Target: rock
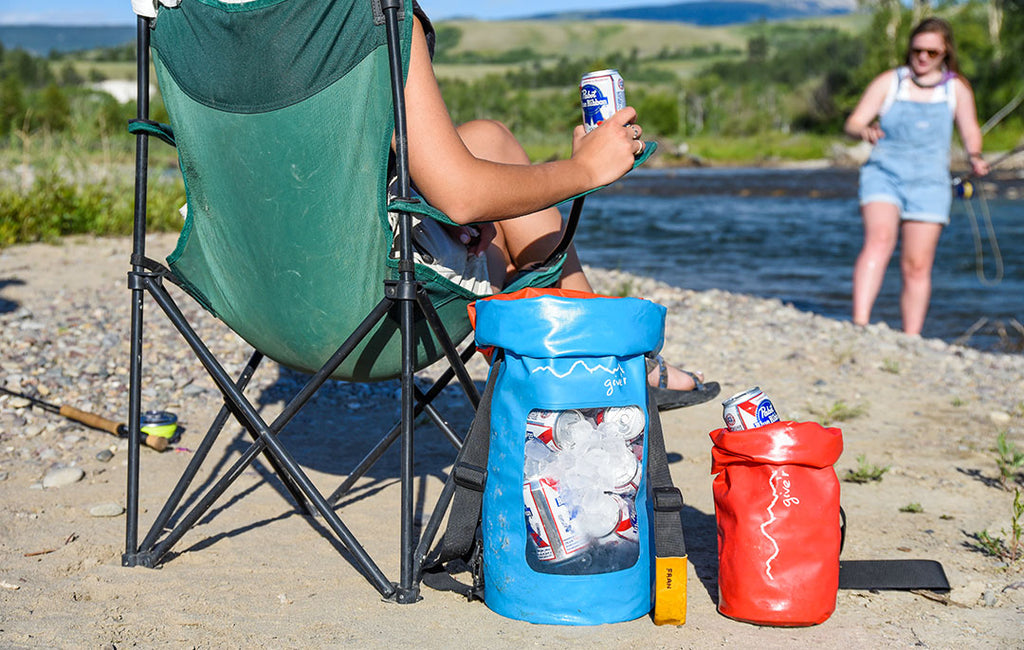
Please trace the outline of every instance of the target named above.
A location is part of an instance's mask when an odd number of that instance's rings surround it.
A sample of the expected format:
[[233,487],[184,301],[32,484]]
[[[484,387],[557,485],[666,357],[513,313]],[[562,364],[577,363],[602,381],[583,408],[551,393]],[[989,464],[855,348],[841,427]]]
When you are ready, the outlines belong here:
[[1010,424],[1011,417],[1008,413],[1000,411],[994,411],[989,413],[989,418],[993,423],[998,426],[1004,426]]
[[96,454],[96,459],[102,462],[109,462],[113,458],[114,454],[110,449],[104,449]]
[[42,485],[45,488],[57,488],[73,484],[81,480],[85,474],[81,468],[75,467],[65,467],[52,470],[43,478]]
[[120,504],[112,502],[94,505],[89,511],[90,515],[94,517],[114,517],[119,516],[124,513],[124,507]]

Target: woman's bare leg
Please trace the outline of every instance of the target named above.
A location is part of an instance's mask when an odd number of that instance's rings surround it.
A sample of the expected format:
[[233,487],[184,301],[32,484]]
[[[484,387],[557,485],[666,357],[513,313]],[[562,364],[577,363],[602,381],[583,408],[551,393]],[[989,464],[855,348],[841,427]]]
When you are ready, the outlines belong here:
[[943,226],[937,223],[906,221],[902,226],[901,260],[902,286],[900,303],[903,329],[907,334],[920,334],[929,307],[931,288],[931,273],[938,242]]
[[864,325],[869,323],[872,309],[883,282],[885,272],[896,245],[899,231],[899,211],[896,205],[880,202],[872,202],[861,207],[864,229],[864,241],[862,249],[856,261],[853,274],[853,300],[852,319],[855,324]]
[[[558,243],[562,227],[562,217],[557,208],[551,207],[544,210],[513,219],[495,222],[498,233],[493,244],[504,253],[507,276],[533,263],[542,262]],[[509,164],[530,164],[529,158],[512,133],[500,122],[489,120],[476,120],[460,125],[457,129],[468,149],[478,158]],[[574,246],[570,246],[558,286],[565,289],[593,291],[583,272]]]

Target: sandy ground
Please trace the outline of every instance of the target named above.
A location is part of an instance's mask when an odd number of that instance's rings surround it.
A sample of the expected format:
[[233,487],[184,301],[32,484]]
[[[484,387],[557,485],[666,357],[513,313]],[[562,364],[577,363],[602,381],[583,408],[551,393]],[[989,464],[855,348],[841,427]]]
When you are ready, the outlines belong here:
[[[882,325],[862,329],[797,311],[787,305],[719,292],[685,292],[615,273],[594,272],[605,292],[626,284],[671,308],[666,355],[721,381],[725,396],[759,383],[787,419],[821,421],[837,417],[840,401],[855,412],[842,422],[846,450],[835,468],[842,477],[860,457],[889,469],[877,483],[842,483],[842,501],[849,520],[845,559],[929,558],[941,561],[953,587],[946,604],[908,592],[840,591],[832,618],[809,628],[767,628],[734,621],[717,613],[715,530],[708,433],[722,425],[718,401],[662,415],[673,476],[687,502],[684,519],[690,556],[687,623],[679,627],[656,627],[649,618],[595,627],[544,626],[509,620],[457,595],[424,588],[421,601],[408,606],[384,602],[323,533],[323,522],[298,515],[262,461],[249,468],[157,569],[122,567],[125,516],[94,516],[95,506],[124,503],[127,455],[123,441],[0,396],[0,648],[452,647],[739,648],[843,647],[1024,648],[1024,574],[1021,563],[1012,566],[972,548],[972,534],[982,530],[1007,537],[1013,494],[999,484],[993,444],[999,431],[1024,448],[1024,357],[987,354],[904,336]],[[0,318],[5,331],[0,353],[5,379],[24,391],[120,419],[127,412],[128,240],[73,239],[56,246],[30,245],[0,251]],[[366,389],[333,383],[285,433],[298,459],[325,493],[338,485],[381,427],[391,424],[397,408],[393,383]],[[211,383],[176,353],[162,359],[176,336],[160,322],[145,358],[158,377],[146,386],[146,407],[175,410],[186,429],[175,449],[161,454],[143,448],[143,534],[217,409]],[[398,579],[398,459],[389,453],[343,501],[339,513],[390,579]],[[419,432],[416,494],[420,519],[429,515],[453,451],[432,426]],[[268,363],[247,392],[270,419],[299,378]],[[234,370],[245,358],[233,335],[190,307]],[[237,426],[230,426],[211,453],[212,469],[222,469],[237,457],[244,438]],[[470,415],[464,400],[451,390],[441,398],[457,431],[466,429]],[[59,467],[81,467],[85,476],[71,486],[42,488],[43,478]],[[152,237],[151,253],[170,251],[170,237]],[[485,366],[473,363],[474,379],[484,379]],[[158,324],[157,309],[148,308],[147,319]],[[208,485],[212,471],[202,471],[199,482]],[[114,453],[108,462],[96,457],[106,449]],[[920,512],[900,511],[918,503]]]

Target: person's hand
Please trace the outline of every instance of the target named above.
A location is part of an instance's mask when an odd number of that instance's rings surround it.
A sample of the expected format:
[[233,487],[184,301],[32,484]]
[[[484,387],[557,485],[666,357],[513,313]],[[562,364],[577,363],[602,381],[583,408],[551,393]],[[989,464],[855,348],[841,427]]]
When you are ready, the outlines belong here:
[[877,144],[878,141],[884,137],[884,133],[877,123],[873,123],[863,128],[861,132],[861,139],[873,145]]
[[472,225],[459,226],[447,224],[442,224],[452,237],[466,246],[468,251],[475,255],[480,255],[490,246],[496,235],[496,229],[493,223],[485,222]]
[[586,133],[582,125],[577,126],[573,135],[573,160],[581,164],[587,172],[593,187],[609,184],[619,178],[631,169],[636,157],[643,152],[644,145],[640,139],[644,130],[635,122],[636,110],[628,106],[614,114],[590,132]]
[[989,164],[982,158],[980,154],[973,154],[969,156],[973,175],[976,176],[984,176],[988,174],[990,170]]

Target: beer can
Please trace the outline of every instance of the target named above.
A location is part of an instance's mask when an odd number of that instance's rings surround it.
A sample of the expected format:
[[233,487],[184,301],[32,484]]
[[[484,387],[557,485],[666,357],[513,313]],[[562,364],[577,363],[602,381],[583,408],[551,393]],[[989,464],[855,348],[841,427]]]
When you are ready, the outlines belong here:
[[723,402],[723,419],[728,429],[732,431],[739,431],[758,427],[779,421],[778,415],[773,404],[760,388],[756,386],[731,397]]
[[597,544],[605,544],[622,540],[638,541],[638,531],[635,508],[631,503],[632,499],[616,494],[606,492],[589,494],[581,505],[579,517],[581,531],[587,536],[595,540]]
[[628,442],[638,437],[643,433],[645,426],[645,418],[643,410],[639,407],[633,405],[621,407],[608,407],[598,413],[596,420],[602,429]]
[[562,411],[554,411],[534,409],[527,416],[526,430],[527,438],[533,437],[544,443],[552,452],[572,448],[582,436],[586,436],[593,431],[593,425],[589,422],[581,411],[573,409]]
[[581,103],[585,131],[589,132],[616,112],[626,106],[624,86],[624,80],[615,68],[587,73],[583,75],[580,83]]
[[577,533],[573,511],[559,496],[558,483],[554,479],[544,478],[524,482],[523,490],[526,522],[537,553],[537,558],[542,561],[556,563],[574,558],[586,550],[590,543]]

